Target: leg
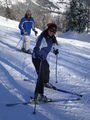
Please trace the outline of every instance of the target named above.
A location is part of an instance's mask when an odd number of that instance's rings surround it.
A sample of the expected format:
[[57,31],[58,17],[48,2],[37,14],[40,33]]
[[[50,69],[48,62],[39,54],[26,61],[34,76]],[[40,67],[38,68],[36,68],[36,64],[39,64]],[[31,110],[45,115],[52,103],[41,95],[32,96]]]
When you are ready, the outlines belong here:
[[24,47],[25,42],[24,35],[21,36],[22,44],[21,50],[24,52],[25,52],[25,48]]
[[33,62],[38,75],[37,84],[36,83],[35,93],[36,97],[38,93],[42,95],[43,95],[44,91],[44,78],[43,80],[44,72],[44,62],[41,63],[41,60],[37,58],[36,59],[32,59]]
[[44,83],[49,83],[49,76],[50,72],[49,69],[49,65],[47,61],[48,60],[45,60],[43,65],[44,67],[44,74],[45,72],[44,77]]
[[24,47],[24,42],[25,44],[24,36],[22,34],[22,38],[21,38],[23,42],[22,47],[23,49]]
[[24,43],[24,47],[27,52],[30,48],[30,37],[25,35],[24,38],[25,42]]
[[43,78],[44,82],[44,86],[49,88],[53,88],[54,86],[50,83],[49,82],[49,76],[50,72],[49,69],[49,65],[47,61],[45,59],[44,64],[44,73],[45,73]]
[[35,67],[37,74],[38,76],[39,72],[40,62],[40,59],[36,58],[32,58],[32,61]]

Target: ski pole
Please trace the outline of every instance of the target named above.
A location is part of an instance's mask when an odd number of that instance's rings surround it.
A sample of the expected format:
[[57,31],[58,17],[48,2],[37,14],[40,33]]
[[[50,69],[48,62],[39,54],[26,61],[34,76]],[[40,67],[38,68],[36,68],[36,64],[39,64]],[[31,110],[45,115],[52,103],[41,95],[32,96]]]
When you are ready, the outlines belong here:
[[58,55],[56,55],[56,74],[55,72],[56,76],[56,83],[58,83],[57,78],[57,63]]
[[36,109],[37,99],[38,89],[40,77],[41,70],[42,64],[42,60],[41,60],[39,68],[38,78],[37,83],[37,94],[36,94],[34,99],[35,101],[34,109],[33,114],[36,114]]
[[19,44],[22,40],[22,36],[16,46],[16,48],[17,48]]

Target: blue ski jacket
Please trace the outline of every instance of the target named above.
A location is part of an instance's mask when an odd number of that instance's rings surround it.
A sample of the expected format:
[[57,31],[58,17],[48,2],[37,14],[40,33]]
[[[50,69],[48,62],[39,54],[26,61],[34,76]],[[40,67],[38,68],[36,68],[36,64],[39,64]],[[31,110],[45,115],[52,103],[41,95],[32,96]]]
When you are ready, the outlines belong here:
[[39,37],[37,39],[36,45],[33,50],[33,58],[40,58],[44,60],[46,59],[49,52],[52,51],[54,54],[54,52],[57,48],[57,44],[55,43],[56,37],[55,36],[51,36],[53,37],[48,36],[47,31],[46,29],[45,31],[41,33]]
[[31,18],[29,19],[25,17],[23,17],[20,22],[19,24],[19,28],[21,32],[21,35],[24,35],[24,32],[26,32],[26,35],[30,36],[31,30],[32,29],[35,33],[35,23],[33,17],[29,17]]

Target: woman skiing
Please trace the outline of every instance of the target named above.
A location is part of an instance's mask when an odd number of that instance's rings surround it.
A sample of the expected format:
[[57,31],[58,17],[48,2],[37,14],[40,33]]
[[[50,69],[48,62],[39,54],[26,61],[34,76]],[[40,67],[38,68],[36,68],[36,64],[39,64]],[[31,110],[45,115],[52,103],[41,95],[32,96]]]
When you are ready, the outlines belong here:
[[44,86],[50,85],[49,84],[49,65],[47,59],[48,54],[51,50],[56,56],[59,52],[58,49],[55,47],[58,45],[55,35],[57,31],[57,25],[54,23],[50,23],[46,26],[48,26],[47,29],[44,30],[37,39],[36,45],[35,46],[33,50],[32,61],[35,67],[38,77],[35,90],[34,96],[36,100],[42,101],[46,101],[49,99],[45,96],[44,95]]

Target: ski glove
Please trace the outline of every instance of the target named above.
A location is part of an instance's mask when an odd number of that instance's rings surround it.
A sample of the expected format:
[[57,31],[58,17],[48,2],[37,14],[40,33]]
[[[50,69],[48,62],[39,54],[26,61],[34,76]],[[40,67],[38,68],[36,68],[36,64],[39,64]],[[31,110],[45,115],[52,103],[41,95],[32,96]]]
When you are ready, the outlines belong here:
[[36,30],[35,32],[35,36],[37,36],[38,32]]
[[55,51],[54,49],[54,54],[57,55],[59,54],[59,52],[57,48]]

